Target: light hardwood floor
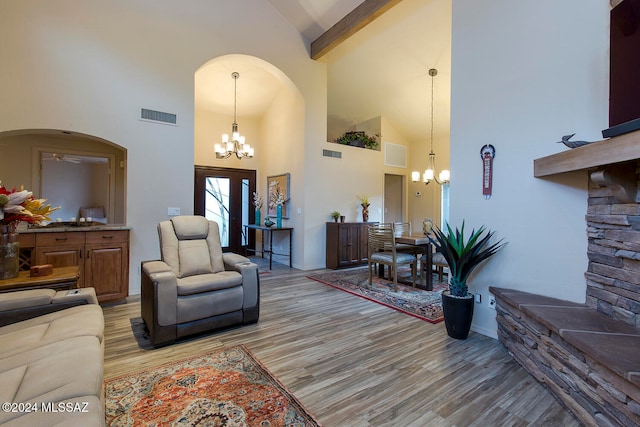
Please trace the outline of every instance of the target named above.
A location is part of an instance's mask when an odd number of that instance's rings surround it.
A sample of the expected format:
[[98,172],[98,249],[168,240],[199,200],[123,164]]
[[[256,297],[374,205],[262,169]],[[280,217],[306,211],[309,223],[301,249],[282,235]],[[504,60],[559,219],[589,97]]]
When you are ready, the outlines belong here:
[[443,324],[431,324],[306,278],[313,272],[295,270],[274,262],[274,270],[261,275],[261,314],[257,324],[187,339],[165,348],[153,349],[143,337],[143,324],[140,314],[139,298],[133,297],[125,304],[105,306],[105,379],[230,345],[245,344],[325,427],[403,426],[576,426],[580,424],[542,386],[513,360],[498,341],[472,332],[467,340],[455,340],[448,337]]

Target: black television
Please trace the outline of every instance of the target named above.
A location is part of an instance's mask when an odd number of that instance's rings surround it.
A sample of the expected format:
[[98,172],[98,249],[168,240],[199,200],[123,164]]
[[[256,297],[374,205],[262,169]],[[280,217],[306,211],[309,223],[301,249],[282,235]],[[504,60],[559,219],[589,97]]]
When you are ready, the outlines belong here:
[[609,106],[609,129],[603,130],[603,137],[610,137],[640,129],[640,0],[624,0],[611,10],[610,17],[610,83]]

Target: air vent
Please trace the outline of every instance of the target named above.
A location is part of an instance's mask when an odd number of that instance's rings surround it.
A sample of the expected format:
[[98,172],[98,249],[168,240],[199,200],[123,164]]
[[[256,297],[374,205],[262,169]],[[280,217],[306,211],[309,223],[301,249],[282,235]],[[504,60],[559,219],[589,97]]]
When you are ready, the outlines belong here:
[[146,121],[160,123],[164,124],[177,125],[177,115],[175,114],[146,109],[142,108],[141,111],[141,115],[140,119]]
[[338,158],[338,159],[342,158],[342,153],[338,151],[323,149],[323,156],[325,157]]
[[391,166],[405,168],[407,167],[407,151],[406,146],[402,145],[385,142],[384,166]]

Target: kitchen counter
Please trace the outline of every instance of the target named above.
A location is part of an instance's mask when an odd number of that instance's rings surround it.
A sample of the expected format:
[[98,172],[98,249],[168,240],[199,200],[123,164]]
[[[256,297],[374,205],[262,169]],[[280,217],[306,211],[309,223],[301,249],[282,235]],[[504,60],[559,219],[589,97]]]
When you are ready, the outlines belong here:
[[120,300],[125,298],[128,294],[130,226],[117,224],[89,223],[54,222],[46,226],[33,226],[18,230],[18,238],[20,250],[20,270],[28,270],[31,266],[51,264],[55,268],[69,266],[78,266],[79,272],[78,287],[94,287],[99,302]]
[[46,226],[34,226],[23,229],[19,229],[17,233],[38,233],[61,232],[103,231],[120,230],[130,230],[132,227],[128,225],[116,224],[92,223],[81,225],[73,223],[52,223]]

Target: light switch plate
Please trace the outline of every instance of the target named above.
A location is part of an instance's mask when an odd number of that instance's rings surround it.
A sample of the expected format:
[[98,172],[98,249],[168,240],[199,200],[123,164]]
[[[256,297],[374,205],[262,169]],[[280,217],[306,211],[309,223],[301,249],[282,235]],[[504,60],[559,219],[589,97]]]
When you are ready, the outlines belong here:
[[168,207],[167,215],[170,216],[176,216],[180,215],[180,208],[178,207]]

